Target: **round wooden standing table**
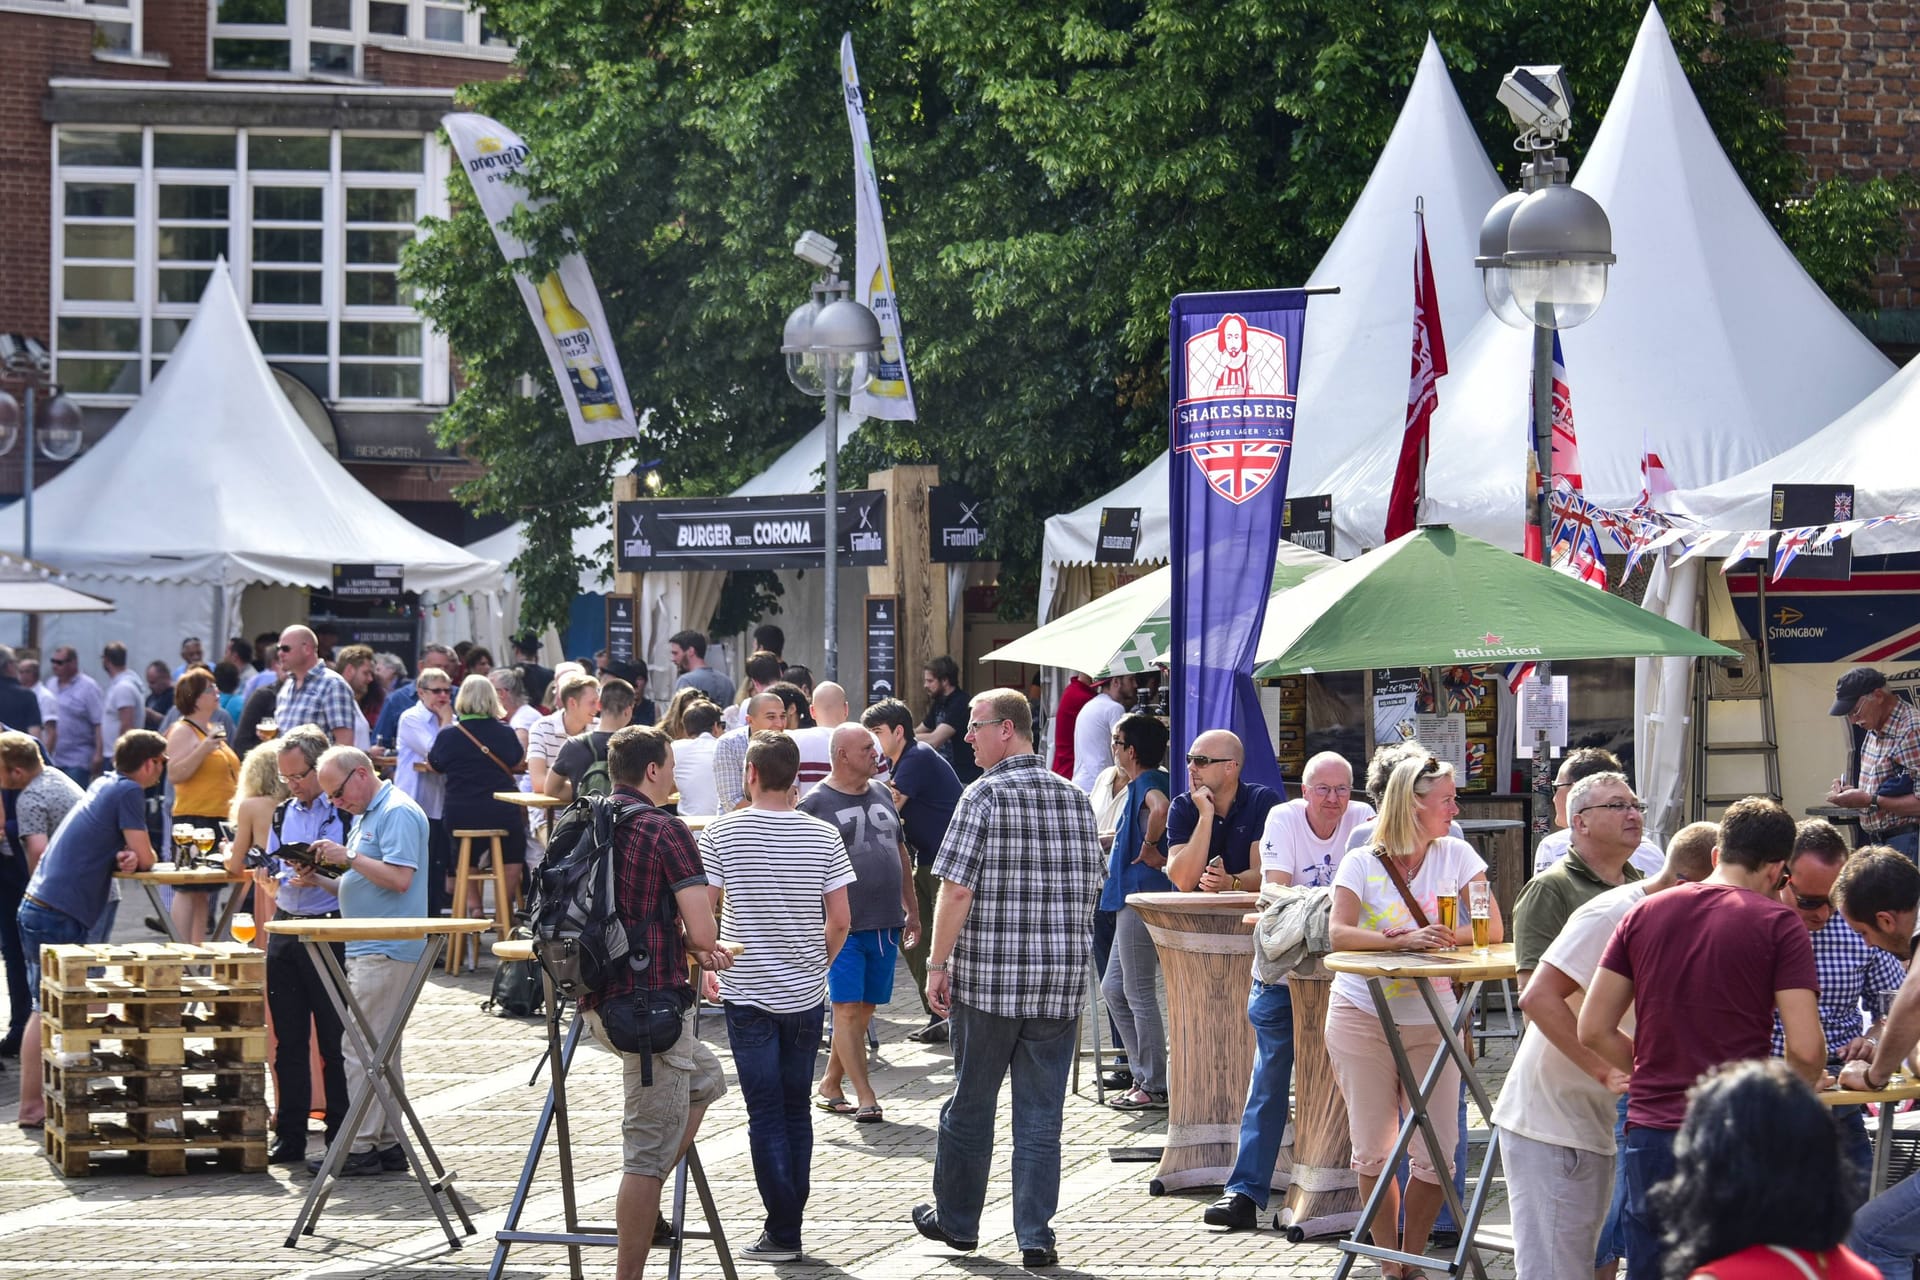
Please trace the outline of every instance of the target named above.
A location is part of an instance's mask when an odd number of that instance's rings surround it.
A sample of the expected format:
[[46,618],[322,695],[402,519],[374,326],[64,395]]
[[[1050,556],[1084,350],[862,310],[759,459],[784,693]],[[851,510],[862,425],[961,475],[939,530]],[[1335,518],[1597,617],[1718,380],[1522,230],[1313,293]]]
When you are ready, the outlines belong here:
[[[1247,892],[1199,893],[1160,892],[1129,895],[1125,902],[1138,912],[1155,944],[1165,982],[1168,1013],[1168,1130],[1160,1164],[1150,1187],[1152,1194],[1225,1184],[1237,1157],[1239,1126],[1254,1058],[1254,1035],[1245,1013],[1254,937],[1246,918],[1258,895]],[[1290,1183],[1291,1161],[1284,1147],[1270,1185],[1285,1189]]]
[[1818,1095],[1823,1103],[1834,1108],[1851,1105],[1880,1105],[1875,1137],[1868,1197],[1878,1195],[1887,1185],[1894,1117],[1899,1102],[1920,1098],[1920,1080],[1905,1074],[1897,1074],[1890,1079],[1887,1087],[1880,1090],[1823,1090]]
[[[179,889],[218,889],[229,885],[251,886],[251,873],[230,874],[223,866],[205,865],[182,868],[172,862],[157,862],[146,870],[133,872],[114,872],[114,879],[137,882],[145,892],[170,941],[182,942],[168,909],[159,892],[162,885]],[[236,889],[229,897],[210,937],[218,938],[227,933],[240,902],[245,895],[244,889]]]

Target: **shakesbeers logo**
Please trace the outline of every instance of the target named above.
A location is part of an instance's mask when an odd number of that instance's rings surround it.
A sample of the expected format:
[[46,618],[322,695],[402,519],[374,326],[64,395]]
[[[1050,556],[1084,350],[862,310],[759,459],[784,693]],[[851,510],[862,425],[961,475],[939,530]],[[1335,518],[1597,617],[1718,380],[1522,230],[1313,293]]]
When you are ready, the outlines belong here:
[[1253,499],[1276,476],[1290,444],[1296,402],[1287,385],[1286,339],[1281,335],[1252,325],[1240,314],[1226,314],[1217,326],[1193,336],[1185,343],[1186,397],[1174,406],[1177,451],[1188,455],[1205,477],[1211,490],[1237,506]]
[[1541,646],[1506,644],[1503,636],[1487,633],[1480,637],[1478,646],[1453,649],[1455,660],[1466,661],[1483,661],[1497,659],[1537,658],[1544,656]]

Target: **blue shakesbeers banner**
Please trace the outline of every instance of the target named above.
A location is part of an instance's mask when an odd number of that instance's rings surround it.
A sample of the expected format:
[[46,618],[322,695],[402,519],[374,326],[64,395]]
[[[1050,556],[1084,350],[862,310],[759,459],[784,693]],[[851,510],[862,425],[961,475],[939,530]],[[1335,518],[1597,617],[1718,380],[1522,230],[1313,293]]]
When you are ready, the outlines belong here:
[[1186,788],[1185,755],[1200,732],[1230,728],[1246,748],[1243,778],[1278,788],[1281,778],[1251,672],[1280,532],[1294,427],[1307,294],[1297,289],[1178,295],[1170,308],[1171,553],[1174,578],[1171,605],[1172,740],[1169,764],[1176,794]]

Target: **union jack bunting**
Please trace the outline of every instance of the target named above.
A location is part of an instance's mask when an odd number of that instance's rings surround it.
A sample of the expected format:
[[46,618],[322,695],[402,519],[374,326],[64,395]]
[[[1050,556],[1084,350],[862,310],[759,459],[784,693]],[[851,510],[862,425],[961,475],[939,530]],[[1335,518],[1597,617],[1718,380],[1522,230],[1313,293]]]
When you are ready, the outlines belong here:
[[1799,553],[1807,548],[1816,532],[1816,528],[1796,528],[1783,532],[1776,552],[1771,582],[1778,583]]
[[1723,576],[1732,567],[1741,561],[1750,557],[1766,562],[1772,535],[1772,529],[1753,531],[1744,531],[1738,535],[1739,541],[1723,561],[1722,570]]
[[1551,544],[1551,562],[1554,568],[1604,590],[1608,584],[1604,555],[1596,525],[1596,515],[1600,510],[1566,484],[1556,479],[1555,490],[1549,501],[1553,521]]

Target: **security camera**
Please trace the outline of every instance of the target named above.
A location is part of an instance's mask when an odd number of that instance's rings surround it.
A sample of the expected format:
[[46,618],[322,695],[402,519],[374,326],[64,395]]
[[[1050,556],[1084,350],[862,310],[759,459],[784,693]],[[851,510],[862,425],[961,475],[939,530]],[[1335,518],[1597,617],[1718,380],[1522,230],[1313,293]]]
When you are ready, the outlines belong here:
[[1572,100],[1561,65],[1515,67],[1503,78],[1497,97],[1526,135],[1535,135],[1549,141],[1563,140],[1570,131]]
[[812,230],[803,232],[794,244],[793,251],[795,256],[827,271],[837,272],[842,264],[835,242]]

